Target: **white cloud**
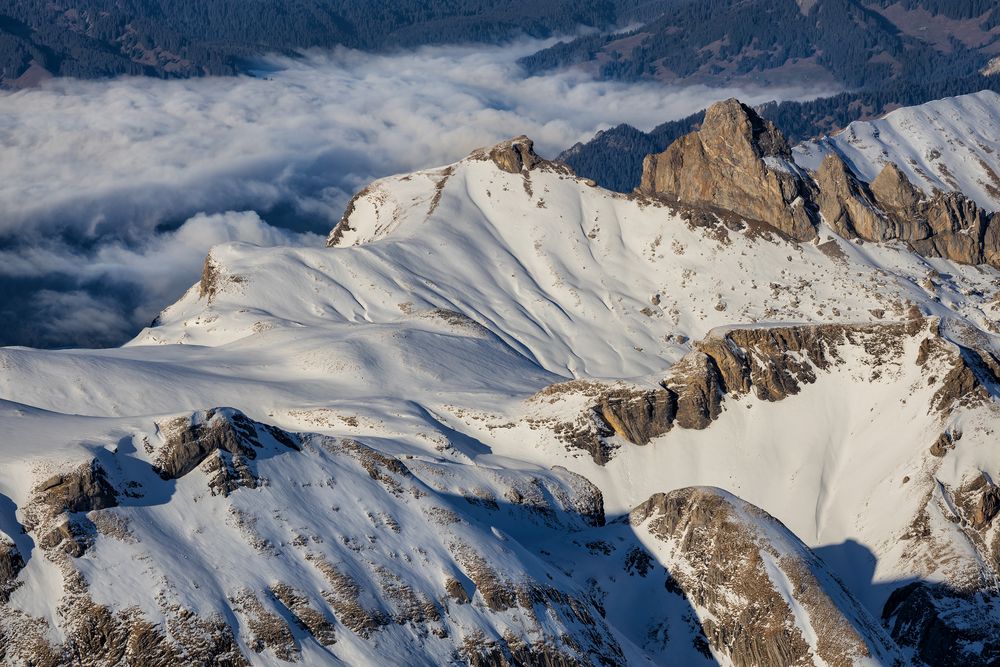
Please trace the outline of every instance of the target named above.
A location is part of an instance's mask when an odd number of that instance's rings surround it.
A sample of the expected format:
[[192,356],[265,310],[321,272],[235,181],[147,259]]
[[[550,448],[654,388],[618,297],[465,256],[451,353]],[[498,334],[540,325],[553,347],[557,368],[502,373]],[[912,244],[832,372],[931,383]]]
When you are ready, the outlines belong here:
[[[524,78],[515,60],[541,47],[537,41],[499,47],[436,47],[385,56],[342,50],[269,60],[259,77],[166,81],[138,78],[86,82],[58,79],[36,89],[0,94],[0,212],[1,275],[27,277],[52,272],[78,271],[72,291],[97,279],[118,284],[131,281],[151,302],[143,311],[158,310],[179,294],[178,288],[157,289],[155,272],[130,260],[156,253],[190,285],[210,244],[223,240],[266,240],[261,223],[235,222],[230,218],[192,218],[201,211],[213,214],[235,209],[261,211],[268,223],[325,233],[339,217],[350,194],[376,177],[455,161],[474,149],[523,132],[533,137],[540,152],[551,155],[605,127],[625,121],[644,129],[694,112],[714,100],[737,95],[750,102],[821,94],[800,89],[749,91],[595,81],[579,71]],[[182,228],[166,235],[158,230],[190,218]],[[226,227],[215,236],[208,222]]]

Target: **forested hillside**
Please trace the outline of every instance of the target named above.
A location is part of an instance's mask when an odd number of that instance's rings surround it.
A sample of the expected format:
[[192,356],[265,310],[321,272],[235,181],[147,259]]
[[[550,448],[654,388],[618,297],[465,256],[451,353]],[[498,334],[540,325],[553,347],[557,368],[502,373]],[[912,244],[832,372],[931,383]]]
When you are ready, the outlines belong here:
[[522,34],[541,36],[570,32],[581,26],[609,27],[617,20],[616,7],[612,0],[543,0],[527,4],[514,0],[398,0],[382,3],[363,0],[129,0],[113,3],[94,0],[0,0],[0,80],[10,85],[29,85],[40,76],[98,77],[119,74],[142,74],[160,76],[189,76],[236,73],[243,58],[267,52],[340,45],[368,49],[436,43],[492,42]]
[[671,82],[723,82],[824,77],[850,88],[880,85],[890,80],[919,81],[942,80],[976,71],[1000,51],[1000,12],[993,11],[996,3],[985,0],[946,2],[942,0],[879,0],[875,2],[845,0],[663,0],[659,16],[639,27],[623,33],[587,36],[558,44],[522,60],[532,73],[569,64],[589,63],[603,76],[622,79],[654,78]]

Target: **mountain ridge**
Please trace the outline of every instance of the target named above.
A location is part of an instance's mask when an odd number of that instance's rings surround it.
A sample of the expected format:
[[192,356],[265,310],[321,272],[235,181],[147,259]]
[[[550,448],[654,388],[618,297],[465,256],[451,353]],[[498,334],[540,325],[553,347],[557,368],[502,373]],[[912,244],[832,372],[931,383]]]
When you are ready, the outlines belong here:
[[[998,269],[916,252],[901,239],[871,241],[841,234],[818,213],[809,239],[794,242],[770,221],[668,192],[613,193],[536,154],[529,138],[515,137],[451,165],[380,179],[358,193],[322,249],[217,245],[207,256],[202,279],[127,346],[107,351],[0,348],[0,554],[2,655],[13,664],[109,664],[142,656],[169,664],[671,664],[938,664],[944,654],[966,664],[988,664],[997,651],[997,499]],[[775,171],[788,148],[738,104],[730,103],[723,145],[748,147],[712,179],[743,178],[745,166]]]

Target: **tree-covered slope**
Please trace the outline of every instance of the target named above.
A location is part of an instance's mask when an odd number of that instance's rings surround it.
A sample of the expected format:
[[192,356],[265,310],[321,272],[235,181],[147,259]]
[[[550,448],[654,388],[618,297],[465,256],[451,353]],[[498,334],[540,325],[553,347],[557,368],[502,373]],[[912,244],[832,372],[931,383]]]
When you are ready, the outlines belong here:
[[262,53],[312,47],[344,46],[367,49],[435,43],[492,42],[523,34],[538,36],[570,32],[581,26],[610,26],[616,19],[616,8],[611,0],[545,0],[528,5],[514,1],[463,0],[459,2],[400,0],[389,3],[373,3],[362,0],[210,0],[202,3],[189,0],[131,0],[111,4],[94,0],[1,0],[0,5],[0,80],[10,85],[28,85],[42,75],[94,77],[122,74],[177,76],[235,73],[242,58]]

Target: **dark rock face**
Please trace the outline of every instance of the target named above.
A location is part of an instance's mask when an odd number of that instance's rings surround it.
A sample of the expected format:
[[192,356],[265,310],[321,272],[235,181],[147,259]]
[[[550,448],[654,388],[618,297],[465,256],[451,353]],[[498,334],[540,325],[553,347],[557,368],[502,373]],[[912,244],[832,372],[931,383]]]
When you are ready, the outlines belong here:
[[16,580],[19,573],[25,566],[24,559],[14,543],[0,531],[0,604],[6,603],[10,595],[16,588],[18,584]]
[[753,110],[733,98],[711,106],[707,111],[701,129],[677,140],[662,153],[646,156],[639,191],[649,195],[666,195],[687,204],[731,211],[750,220],[763,222],[795,240],[810,240],[816,236],[808,181],[799,174],[792,161],[792,155],[786,140],[773,124],[763,119]]
[[610,394],[603,396],[598,409],[601,417],[615,433],[638,445],[645,445],[654,437],[661,435],[669,430],[677,412],[676,394],[662,389],[636,394]]
[[256,459],[258,449],[262,447],[261,440],[262,432],[282,445],[297,450],[298,445],[291,436],[277,429],[255,423],[237,410],[226,408],[217,408],[206,412],[202,417],[182,418],[160,426],[166,437],[166,443],[156,457],[156,470],[163,479],[175,479],[183,476],[195,469],[211,454],[219,452],[218,456],[208,464],[208,471],[217,482],[219,492],[228,493],[234,483],[247,476],[246,460]]
[[56,475],[41,483],[35,490],[38,501],[46,506],[52,516],[64,512],[84,512],[117,506],[117,493],[108,480],[104,470],[95,460],[81,465],[72,471]]
[[943,667],[982,667],[1000,664],[1000,628],[989,613],[983,613],[984,605],[995,604],[980,593],[955,591],[945,586],[923,582],[913,582],[893,591],[883,608],[882,617],[892,636],[900,645],[913,648],[918,656],[925,664]]

